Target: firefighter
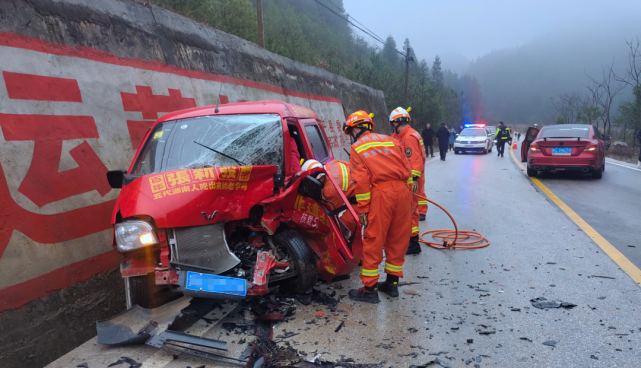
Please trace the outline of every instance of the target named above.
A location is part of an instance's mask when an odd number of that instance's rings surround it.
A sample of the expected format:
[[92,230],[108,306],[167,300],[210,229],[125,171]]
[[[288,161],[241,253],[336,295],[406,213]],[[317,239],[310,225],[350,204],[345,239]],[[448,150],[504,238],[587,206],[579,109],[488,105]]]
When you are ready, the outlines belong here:
[[[424,143],[420,134],[409,125],[411,118],[409,114],[410,108],[406,110],[400,107],[398,107],[391,112],[389,119],[391,125],[394,133],[392,137],[398,140],[401,144],[404,153],[410,163],[413,182],[412,189],[412,194],[420,193],[419,188],[424,186],[425,179],[424,174],[425,162],[426,158],[423,145]],[[413,194],[411,199],[412,219],[411,236],[406,255],[421,253],[421,247],[419,241],[419,220],[420,216],[419,209],[419,198]]]
[[[374,125],[370,115],[361,110],[350,115],[343,127],[344,132],[350,136],[353,142],[350,154],[350,166],[354,184],[357,203],[355,208],[364,227],[361,278],[363,287],[349,291],[349,297],[355,300],[376,303],[380,302],[378,290],[384,292],[393,297],[398,297],[398,279],[403,276],[403,266],[411,232],[411,193],[408,183],[412,184],[410,164],[399,142],[394,138],[381,134],[372,133]],[[386,281],[379,284],[379,265],[383,258],[383,251],[386,258],[385,265]]]
[[[354,184],[351,178],[349,163],[337,160],[332,160],[325,165],[324,168],[328,175],[331,175],[339,188],[344,194],[347,199],[355,201],[354,194]],[[322,191],[323,198],[331,202],[335,209],[342,207],[345,203],[339,194],[335,186],[326,179],[324,174],[315,177],[324,183]],[[344,228],[342,229],[347,238],[356,231],[356,222],[349,211],[343,211],[339,218]],[[316,160],[310,159],[303,164],[302,169],[305,171],[323,167],[321,163]],[[344,230],[349,230],[346,234]]]
[[511,138],[510,132],[508,128],[502,122],[498,122],[498,128],[495,134],[497,141],[497,156],[503,157],[505,145]]

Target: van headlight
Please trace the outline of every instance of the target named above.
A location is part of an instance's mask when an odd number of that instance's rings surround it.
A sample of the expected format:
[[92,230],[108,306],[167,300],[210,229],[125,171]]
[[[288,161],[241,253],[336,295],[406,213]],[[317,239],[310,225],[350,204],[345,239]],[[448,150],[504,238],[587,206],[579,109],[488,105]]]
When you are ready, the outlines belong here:
[[143,221],[128,221],[126,222],[116,224],[114,228],[116,243],[119,251],[124,252],[129,251],[147,246],[153,245],[159,243],[151,225]]

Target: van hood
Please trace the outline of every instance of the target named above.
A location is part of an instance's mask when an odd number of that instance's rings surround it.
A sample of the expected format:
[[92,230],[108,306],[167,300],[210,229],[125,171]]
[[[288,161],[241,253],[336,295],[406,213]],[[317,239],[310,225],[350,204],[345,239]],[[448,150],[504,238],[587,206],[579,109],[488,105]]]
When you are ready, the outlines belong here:
[[236,167],[217,167],[198,169],[181,169],[141,176],[122,188],[119,198],[119,209],[123,218],[139,215],[151,216],[159,228],[194,226],[209,224],[224,221],[246,219],[252,206],[274,194],[274,176],[278,171],[278,166],[238,166]]

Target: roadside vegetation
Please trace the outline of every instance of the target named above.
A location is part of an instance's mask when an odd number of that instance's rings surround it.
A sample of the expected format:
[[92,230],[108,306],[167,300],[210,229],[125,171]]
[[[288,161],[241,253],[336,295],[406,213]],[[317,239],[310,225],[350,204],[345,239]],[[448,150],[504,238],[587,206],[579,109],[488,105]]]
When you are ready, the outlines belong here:
[[[430,63],[415,54],[408,38],[399,46],[394,38],[379,39],[365,34],[367,27],[346,15],[342,0],[263,0],[263,16],[266,49],[294,60],[315,66],[384,92],[388,109],[398,106],[412,106],[413,126],[420,131],[428,122],[435,126],[441,123],[456,127],[466,121],[474,122],[481,118],[481,98],[479,82],[467,75],[459,76],[441,67],[441,60],[437,57]],[[151,3],[188,17],[212,27],[257,43],[256,0],[150,0]],[[407,103],[403,105],[404,91],[405,55],[409,47],[410,53]]]

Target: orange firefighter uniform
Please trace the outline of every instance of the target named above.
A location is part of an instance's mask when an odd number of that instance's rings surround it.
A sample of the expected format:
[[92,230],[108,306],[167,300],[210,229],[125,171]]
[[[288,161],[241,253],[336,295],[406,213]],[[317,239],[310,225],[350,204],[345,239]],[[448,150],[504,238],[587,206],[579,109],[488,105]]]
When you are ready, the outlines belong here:
[[[347,199],[354,197],[354,190],[355,186],[351,176],[349,163],[337,160],[333,160],[325,165],[325,169],[332,177]],[[340,196],[335,186],[326,181],[326,182],[323,188],[323,197],[331,202],[335,208],[339,208],[345,204],[343,200]],[[356,224],[355,220],[349,211],[345,211],[339,218],[342,223],[349,229],[351,233],[354,233],[356,229]]]
[[[407,126],[399,133],[394,133],[392,137],[396,139],[401,143],[404,155],[408,158],[411,168],[411,175],[418,183],[418,187],[417,194],[420,194],[425,182],[424,171],[426,158],[424,148],[422,137],[411,126]],[[411,232],[411,236],[418,236],[419,230],[419,197],[412,195],[411,206],[412,211]]]
[[385,270],[387,274],[403,277],[403,266],[410,236],[411,226],[411,192],[408,186],[411,181],[411,169],[400,143],[391,137],[366,131],[351,147],[350,166],[355,188],[354,191],[357,202],[355,209],[360,214],[367,213],[367,225],[364,231],[361,279],[365,287],[375,287],[379,278],[378,268],[383,258],[383,250],[386,258]]

